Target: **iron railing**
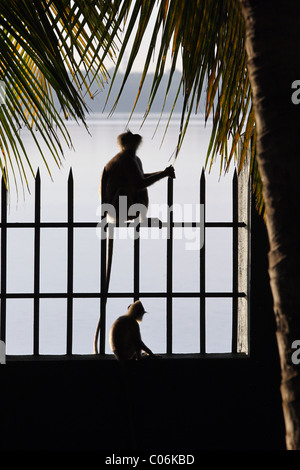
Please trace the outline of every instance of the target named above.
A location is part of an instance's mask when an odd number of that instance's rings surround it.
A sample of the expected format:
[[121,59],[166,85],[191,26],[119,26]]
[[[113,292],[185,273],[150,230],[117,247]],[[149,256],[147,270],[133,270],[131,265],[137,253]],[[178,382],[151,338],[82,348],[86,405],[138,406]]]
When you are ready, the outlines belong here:
[[[106,238],[101,240],[100,272],[101,272],[99,292],[74,292],[74,228],[97,228],[97,222],[74,222],[74,189],[72,169],[69,174],[67,186],[67,222],[41,222],[41,178],[38,170],[35,181],[35,213],[33,222],[7,222],[7,193],[3,177],[1,185],[1,308],[0,339],[5,342],[6,338],[6,304],[8,299],[33,299],[33,356],[40,356],[40,299],[63,298],[67,299],[66,356],[72,356],[73,332],[73,301],[77,298],[99,298],[102,321],[102,326],[100,336],[100,355],[105,354],[106,320],[106,304],[104,295],[105,289],[106,249]],[[172,210],[168,212],[168,220],[161,223],[162,228],[168,228],[168,233],[166,251],[166,289],[162,292],[140,292],[140,237],[134,237],[134,257],[133,292],[108,292],[108,298],[130,298],[135,300],[145,298],[166,298],[166,353],[172,355],[173,298],[200,298],[200,329],[199,333],[200,341],[200,354],[206,354],[206,298],[232,298],[232,341],[231,350],[233,354],[241,352],[238,345],[239,325],[239,299],[247,297],[246,289],[239,289],[239,230],[246,227],[249,236],[249,214],[245,214],[244,221],[239,215],[239,204],[240,192],[238,186],[239,178],[235,170],[232,181],[232,222],[209,222],[205,221],[206,195],[206,182],[204,169],[200,178],[200,203],[204,210],[204,219],[199,222],[174,222]],[[173,292],[173,229],[183,227],[196,227],[200,228],[200,224],[204,224],[204,234],[203,247],[199,249],[200,265],[200,280],[198,292]],[[13,292],[7,292],[7,232],[8,228],[32,228],[34,232],[34,287],[32,293]],[[41,249],[40,236],[42,228],[63,228],[67,230],[67,288],[65,293],[46,293],[40,292],[40,267]],[[207,292],[205,280],[206,276],[206,256],[205,241],[207,228],[226,228],[232,228],[232,290],[228,292]],[[173,205],[173,179],[169,178],[167,185],[167,203],[170,209]],[[249,191],[247,187],[247,196],[249,199]],[[246,285],[249,286],[249,278]]]

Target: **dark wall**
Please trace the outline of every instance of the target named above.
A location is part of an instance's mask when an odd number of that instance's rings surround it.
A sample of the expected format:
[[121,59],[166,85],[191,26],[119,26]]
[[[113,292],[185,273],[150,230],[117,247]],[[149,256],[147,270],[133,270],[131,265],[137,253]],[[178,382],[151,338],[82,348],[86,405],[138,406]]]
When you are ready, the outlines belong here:
[[[126,372],[127,384],[126,388],[117,362],[113,359],[98,359],[94,357],[68,361],[63,359],[37,362],[29,361],[17,362],[8,360],[7,365],[0,367],[0,450],[111,450],[130,449],[132,445],[130,419],[132,418],[136,444],[139,449],[162,450],[235,450],[284,449],[284,430],[279,389],[280,378],[271,295],[269,288],[267,268],[267,241],[263,223],[254,215],[252,266],[251,323],[251,357],[237,358],[212,356],[199,358],[190,356],[141,361],[129,364]],[[134,400],[130,410],[126,389]]]
[[[133,390],[134,404],[131,414],[134,418],[138,448],[163,450],[248,449],[281,449],[284,444],[277,375],[273,368],[263,366],[246,359],[163,359],[132,364],[128,371],[129,387]],[[14,363],[1,367],[1,440],[0,449],[51,450],[108,450],[129,449],[131,445],[131,434],[127,416],[128,406],[118,364],[111,360],[75,361]]]

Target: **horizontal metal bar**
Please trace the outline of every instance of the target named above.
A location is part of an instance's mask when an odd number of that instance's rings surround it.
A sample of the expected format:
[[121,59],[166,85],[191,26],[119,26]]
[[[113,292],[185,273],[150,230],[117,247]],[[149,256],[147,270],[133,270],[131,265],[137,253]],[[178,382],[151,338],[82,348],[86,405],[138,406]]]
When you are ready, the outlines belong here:
[[[67,222],[42,222],[39,224],[40,228],[67,228],[69,227],[69,223]],[[8,222],[6,225],[7,228],[34,228],[36,223],[32,222],[21,222],[23,223],[15,222]],[[95,228],[97,227],[97,223],[93,222],[75,222],[71,225],[75,228]],[[1,226],[3,224],[0,224],[0,228]]]
[[[32,354],[16,355],[7,355],[6,358],[7,362],[39,362],[76,361],[115,361],[115,356],[111,353],[101,355],[99,354],[75,354],[69,355],[63,354],[59,355],[55,354],[41,354],[37,356]],[[249,355],[239,352],[235,354],[231,353],[207,353],[203,354],[195,353],[173,353],[169,354],[163,353],[159,353],[165,360],[195,360],[193,359],[206,361],[221,360],[240,360],[249,361],[250,359]]]
[[[246,294],[243,292],[239,292],[235,294],[231,292],[208,292],[204,293],[196,292],[173,292],[172,295],[173,298],[199,298],[203,297],[210,298],[225,298],[242,297],[246,297]],[[2,296],[8,299],[20,299],[18,298],[26,299],[35,298],[35,293],[7,293]],[[155,298],[167,298],[170,294],[163,292],[140,292],[139,295],[140,297]],[[107,294],[107,298],[134,298],[134,292],[111,292]],[[94,293],[83,293],[75,292],[72,294],[73,298],[101,298],[101,293],[96,292]],[[39,298],[68,298],[69,294],[67,293],[39,293]]]
[[236,223],[230,222],[206,222],[204,227],[211,228],[217,227],[222,228],[227,228],[225,227],[231,228],[236,226],[239,227],[246,227],[246,224],[243,222],[239,222],[235,224]]
[[[241,227],[245,227],[247,225],[243,222],[238,222],[236,225],[232,222],[205,222],[205,228],[231,228],[235,226]],[[36,223],[32,222],[9,222],[5,224],[5,227],[10,228],[35,228]],[[42,222],[39,224],[40,228],[68,228],[69,226],[68,222]],[[201,227],[201,222],[173,222],[172,227],[175,228],[192,228]],[[75,222],[71,225],[75,228],[96,228],[99,223],[93,222]],[[162,222],[161,228],[168,228],[168,222]],[[131,223],[127,223],[127,227],[129,227]],[[152,228],[150,224],[146,228]],[[0,221],[0,227],[2,227],[2,223]],[[140,227],[144,228],[142,224]],[[152,227],[157,229],[158,227]],[[119,228],[118,226],[115,228]]]

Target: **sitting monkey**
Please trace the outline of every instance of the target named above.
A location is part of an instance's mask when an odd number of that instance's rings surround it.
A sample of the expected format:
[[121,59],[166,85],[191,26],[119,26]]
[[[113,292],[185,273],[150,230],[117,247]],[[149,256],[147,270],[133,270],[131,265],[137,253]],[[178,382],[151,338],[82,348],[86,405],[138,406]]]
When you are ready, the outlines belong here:
[[150,349],[142,342],[139,324],[142,320],[144,313],[146,313],[140,299],[130,305],[126,314],[119,317],[113,324],[110,331],[109,339],[110,347],[116,358],[120,361],[135,359],[140,360],[142,351],[143,351],[152,357],[156,357]]

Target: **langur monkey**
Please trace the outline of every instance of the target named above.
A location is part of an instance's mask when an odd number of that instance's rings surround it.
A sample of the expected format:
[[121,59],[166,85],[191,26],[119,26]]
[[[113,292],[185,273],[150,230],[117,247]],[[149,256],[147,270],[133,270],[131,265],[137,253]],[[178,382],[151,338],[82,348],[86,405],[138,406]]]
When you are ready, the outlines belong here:
[[136,448],[136,442],[135,429],[133,417],[133,407],[135,400],[135,395],[134,395],[136,388],[135,384],[130,385],[130,374],[128,377],[126,370],[126,361],[141,359],[142,351],[153,358],[157,358],[161,357],[156,355],[142,342],[139,324],[142,320],[145,313],[145,310],[140,300],[136,300],[133,304],[129,305],[127,313],[119,317],[113,324],[110,330],[109,341],[111,349],[120,365],[123,382],[122,393],[125,397],[128,413],[128,419],[127,426],[130,433],[133,448]]
[[142,320],[143,316],[146,312],[140,300],[138,300],[129,306],[126,314],[119,317],[113,324],[110,331],[109,340],[111,349],[118,361],[123,361],[133,359],[141,360],[142,350],[149,356],[156,357],[153,352],[142,342],[139,324]]
[[[140,215],[143,221],[145,220],[149,202],[147,187],[166,177],[175,178],[175,172],[172,165],[162,171],[154,173],[144,173],[142,163],[140,159],[136,154],[137,149],[142,141],[142,137],[138,134],[133,134],[129,131],[118,136],[118,143],[121,151],[107,163],[103,170],[100,185],[100,195],[102,204],[106,204],[108,208],[108,218],[114,223],[120,223],[120,218],[119,197],[124,195],[127,199],[127,208],[139,203],[139,207],[144,207],[144,213]],[[107,265],[106,270],[106,301],[109,287],[113,249],[113,225],[109,224],[108,231]],[[100,328],[100,320],[99,318],[94,340],[94,353],[98,354],[98,339]],[[134,219],[138,216],[126,213],[126,220]],[[109,207],[115,210],[111,213],[109,211]]]

